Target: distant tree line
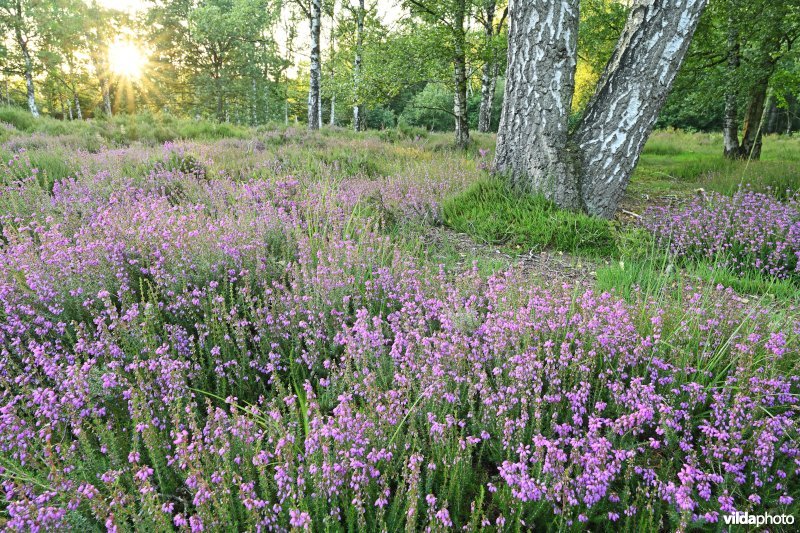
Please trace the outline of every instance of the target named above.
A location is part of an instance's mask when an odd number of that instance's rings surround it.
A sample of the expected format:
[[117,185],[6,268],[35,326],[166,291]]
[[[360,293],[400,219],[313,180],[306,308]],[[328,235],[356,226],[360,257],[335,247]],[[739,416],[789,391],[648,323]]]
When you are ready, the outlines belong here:
[[[136,16],[82,0],[0,0],[0,102],[60,118],[76,120],[118,113],[145,110],[251,125],[300,121],[315,130],[325,123],[358,129],[407,125],[454,132],[457,145],[468,145],[471,131],[496,131],[499,126],[508,59],[509,4],[507,0],[401,0],[402,15],[388,21],[374,0],[153,0]],[[800,34],[800,0],[710,0],[656,126],[724,131],[728,157],[758,157],[763,133],[792,133],[800,127],[800,60],[795,42]],[[568,1],[577,29],[569,124],[579,124],[636,2],[612,0]],[[150,58],[140,80],[117,75],[108,58],[108,46],[120,38],[140,42]]]

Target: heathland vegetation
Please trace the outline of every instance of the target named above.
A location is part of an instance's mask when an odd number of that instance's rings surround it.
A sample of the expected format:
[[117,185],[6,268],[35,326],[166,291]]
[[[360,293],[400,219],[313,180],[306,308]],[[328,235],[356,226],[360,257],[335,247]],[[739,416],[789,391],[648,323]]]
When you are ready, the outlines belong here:
[[668,531],[723,530],[736,513],[779,519],[781,528],[800,514],[800,141],[796,135],[799,4],[781,0],[578,0],[542,1],[410,0],[396,3],[242,0],[132,2],[130,13],[79,0],[0,0],[2,96],[0,134],[0,529],[11,531]]

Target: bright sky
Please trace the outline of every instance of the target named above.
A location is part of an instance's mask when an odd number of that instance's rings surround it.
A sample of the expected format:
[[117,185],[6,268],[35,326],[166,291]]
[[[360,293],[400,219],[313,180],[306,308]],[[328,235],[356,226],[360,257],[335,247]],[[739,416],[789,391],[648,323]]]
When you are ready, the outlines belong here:
[[[368,7],[374,1],[377,7],[377,12],[383,21],[390,24],[398,20],[402,17],[404,10],[399,0],[367,0]],[[126,11],[132,14],[148,8],[149,2],[145,0],[99,0],[100,4],[110,8]],[[309,40],[310,29],[307,22],[301,21],[297,29],[297,40],[298,52],[305,57],[295,57],[299,61],[307,60],[307,49],[310,45]],[[329,20],[325,19],[323,21],[321,44],[323,49],[326,47],[327,39],[330,31]],[[337,11],[343,2],[351,2],[355,0],[337,0]],[[278,28],[277,40],[280,44],[282,40],[279,35],[283,33],[282,29]]]

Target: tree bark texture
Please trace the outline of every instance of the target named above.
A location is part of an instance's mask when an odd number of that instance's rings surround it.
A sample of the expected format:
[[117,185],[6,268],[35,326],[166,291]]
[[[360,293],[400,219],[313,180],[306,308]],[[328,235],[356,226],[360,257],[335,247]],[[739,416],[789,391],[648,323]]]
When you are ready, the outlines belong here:
[[18,0],[15,5],[18,18],[20,22],[15,27],[15,36],[23,57],[24,65],[24,76],[26,84],[26,89],[27,101],[30,112],[35,117],[39,117],[39,111],[35,99],[35,89],[33,81],[33,61],[28,46],[28,42],[23,35],[20,25],[23,17],[22,6],[20,0]]
[[322,5],[321,0],[311,0],[311,13],[310,22],[311,42],[310,65],[310,74],[308,104],[308,128],[312,130],[319,130],[321,123],[320,86],[321,78],[320,45],[320,33]]
[[577,52],[577,32],[579,16],[579,0],[550,1],[546,0],[517,1],[510,4],[508,61],[504,99],[497,139],[495,167],[498,172],[507,174],[513,184],[542,194],[562,207],[575,208],[580,206],[575,176],[567,157],[568,121],[574,89],[574,81]]
[[567,126],[574,87],[579,0],[512,2],[506,87],[495,165],[498,171],[507,173],[514,183],[545,196],[563,208],[582,208],[591,214],[608,218],[614,214],[654,123],[682,62],[707,0],[634,0],[620,39],[579,124],[572,134],[568,135]]
[[363,131],[365,127],[364,107],[360,99],[360,91],[362,72],[362,60],[364,32],[365,4],[365,0],[359,0],[359,3],[356,20],[356,46],[354,62],[354,86],[355,104],[353,107],[353,126],[355,131]]
[[455,89],[454,94],[455,140],[456,145],[463,148],[469,144],[469,127],[467,113],[467,86],[466,63],[466,36],[465,32],[466,4],[465,0],[459,0],[455,12],[453,32],[454,42],[454,55],[453,59],[454,71],[454,81]]
[[740,51],[738,31],[733,17],[729,16],[728,20],[727,53],[727,73],[723,127],[724,154],[725,158],[734,158],[738,157],[740,147],[738,135],[738,95],[736,89],[736,76],[740,63]]
[[491,128],[492,110],[493,99],[495,90],[498,71],[493,50],[491,50],[492,42],[494,35],[494,17],[496,6],[496,0],[487,0],[484,9],[484,31],[487,44],[490,48],[490,52],[482,67],[481,76],[481,99],[479,111],[478,132],[489,132]]

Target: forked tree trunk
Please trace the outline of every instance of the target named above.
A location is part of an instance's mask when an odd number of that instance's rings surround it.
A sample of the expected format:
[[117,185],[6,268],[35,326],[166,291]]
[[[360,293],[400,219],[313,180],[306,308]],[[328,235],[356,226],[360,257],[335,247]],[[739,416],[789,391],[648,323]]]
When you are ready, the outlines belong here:
[[318,130],[321,125],[320,84],[321,78],[320,49],[321,0],[311,0],[311,13],[310,22],[311,42],[310,65],[310,76],[308,102],[308,128],[312,130]]
[[614,214],[654,123],[678,71],[707,0],[636,0],[613,54],[586,109],[583,119],[573,134],[568,136],[567,126],[574,87],[579,0],[535,1],[512,3],[506,88],[495,164],[498,171],[509,174],[513,181],[546,196],[564,208],[582,208],[591,214],[608,218]]

